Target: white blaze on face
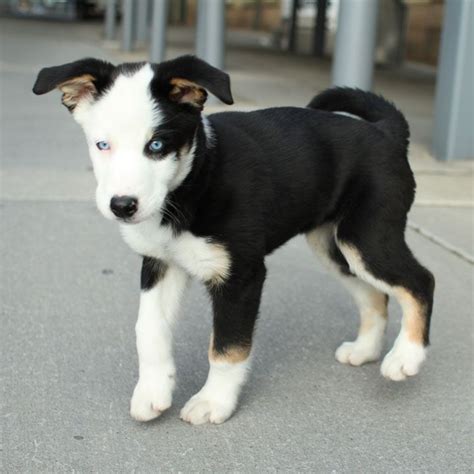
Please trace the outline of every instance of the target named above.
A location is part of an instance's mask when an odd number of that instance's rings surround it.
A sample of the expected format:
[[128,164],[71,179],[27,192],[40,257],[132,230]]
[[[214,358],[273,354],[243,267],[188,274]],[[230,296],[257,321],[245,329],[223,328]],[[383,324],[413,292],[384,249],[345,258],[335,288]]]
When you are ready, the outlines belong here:
[[[176,186],[176,180],[183,166],[177,158],[175,152],[159,159],[151,159],[145,155],[145,146],[152,138],[153,131],[164,119],[150,92],[150,84],[154,74],[149,64],[146,64],[134,74],[118,76],[111,89],[95,102],[79,103],[74,112],[74,117],[84,130],[87,140],[95,174],[98,184],[96,194],[97,206],[104,216],[111,219],[115,218],[110,209],[110,201],[113,196],[132,196],[138,198],[138,210],[134,217],[133,221],[142,221],[159,211],[169,190]],[[100,151],[95,144],[100,141],[106,141],[110,146],[110,150]]]

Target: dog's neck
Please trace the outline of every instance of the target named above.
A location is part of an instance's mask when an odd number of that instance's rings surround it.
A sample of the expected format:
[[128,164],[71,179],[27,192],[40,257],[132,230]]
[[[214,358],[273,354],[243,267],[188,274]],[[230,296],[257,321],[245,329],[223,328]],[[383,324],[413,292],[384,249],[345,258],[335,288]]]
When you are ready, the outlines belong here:
[[196,132],[193,145],[191,169],[186,177],[178,187],[167,195],[162,214],[162,224],[171,226],[176,234],[189,229],[192,224],[201,199],[208,190],[212,175],[212,171],[215,165],[216,146],[216,137],[208,122],[207,118],[203,117],[198,126]]

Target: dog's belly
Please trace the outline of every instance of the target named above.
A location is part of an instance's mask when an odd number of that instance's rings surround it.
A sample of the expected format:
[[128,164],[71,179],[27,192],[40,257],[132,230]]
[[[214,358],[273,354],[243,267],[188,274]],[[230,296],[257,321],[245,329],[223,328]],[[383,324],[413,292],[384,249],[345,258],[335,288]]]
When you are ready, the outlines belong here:
[[126,243],[138,254],[162,260],[170,264],[178,265],[191,275],[202,281],[214,284],[219,284],[226,280],[230,272],[231,262],[230,254],[222,244],[213,242],[208,239],[196,236],[189,232],[184,232],[175,237],[170,227],[160,225],[157,220],[149,220],[133,225],[124,224],[120,227],[122,235]]

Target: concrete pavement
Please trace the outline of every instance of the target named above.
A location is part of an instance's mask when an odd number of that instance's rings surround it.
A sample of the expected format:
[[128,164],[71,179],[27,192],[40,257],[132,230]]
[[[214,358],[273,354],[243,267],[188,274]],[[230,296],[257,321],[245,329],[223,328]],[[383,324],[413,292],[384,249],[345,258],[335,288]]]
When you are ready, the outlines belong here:
[[[472,468],[473,403],[472,354],[473,267],[467,258],[451,250],[456,247],[469,257],[473,253],[472,172],[471,164],[439,165],[420,153],[412,157],[421,185],[420,205],[412,210],[410,221],[435,236],[435,240],[408,229],[408,240],[415,253],[436,275],[437,285],[430,354],[420,376],[404,383],[387,382],[379,374],[380,362],[355,369],[337,364],[332,353],[342,341],[354,338],[356,327],[355,307],[339,284],[328,276],[298,237],[268,259],[269,274],[264,293],[255,349],[254,368],[237,413],[225,425],[193,427],[178,420],[179,409],[201,386],[207,374],[207,348],[211,319],[209,303],[201,287],[193,283],[186,298],[175,341],[178,381],[173,407],[158,420],[140,425],[128,416],[129,399],[137,376],[134,331],[138,300],[139,259],[122,243],[115,225],[100,217],[93,202],[94,182],[82,134],[59,102],[58,93],[38,98],[30,93],[37,68],[86,56],[101,56],[116,61],[122,56],[114,50],[102,48],[97,26],[1,20],[1,149],[2,165],[1,198],[2,392],[2,435],[1,468],[3,472],[388,472],[469,472]],[[240,107],[263,106],[271,95],[276,105],[290,99],[300,105],[317,90],[326,87],[324,71],[309,86],[302,58],[282,58],[286,71],[277,85],[271,86],[269,69],[279,59],[246,51],[230,51],[229,60]],[[412,85],[384,77],[376,79],[389,97],[402,97],[415,124],[415,146],[425,147],[430,113],[429,94]],[[385,351],[389,349],[399,329],[400,311],[392,302]],[[292,66],[298,79],[298,87],[289,86]],[[244,100],[252,89],[255,103]],[[178,45],[172,52],[183,52],[187,47]]]

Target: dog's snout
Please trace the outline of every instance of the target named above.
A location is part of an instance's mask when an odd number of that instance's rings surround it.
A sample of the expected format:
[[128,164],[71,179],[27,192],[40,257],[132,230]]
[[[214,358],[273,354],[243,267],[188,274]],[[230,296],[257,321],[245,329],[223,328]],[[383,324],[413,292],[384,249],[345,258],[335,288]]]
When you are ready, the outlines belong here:
[[110,204],[110,208],[114,215],[120,218],[129,218],[133,216],[136,212],[138,208],[138,199],[132,196],[128,196],[115,196],[111,198]]

